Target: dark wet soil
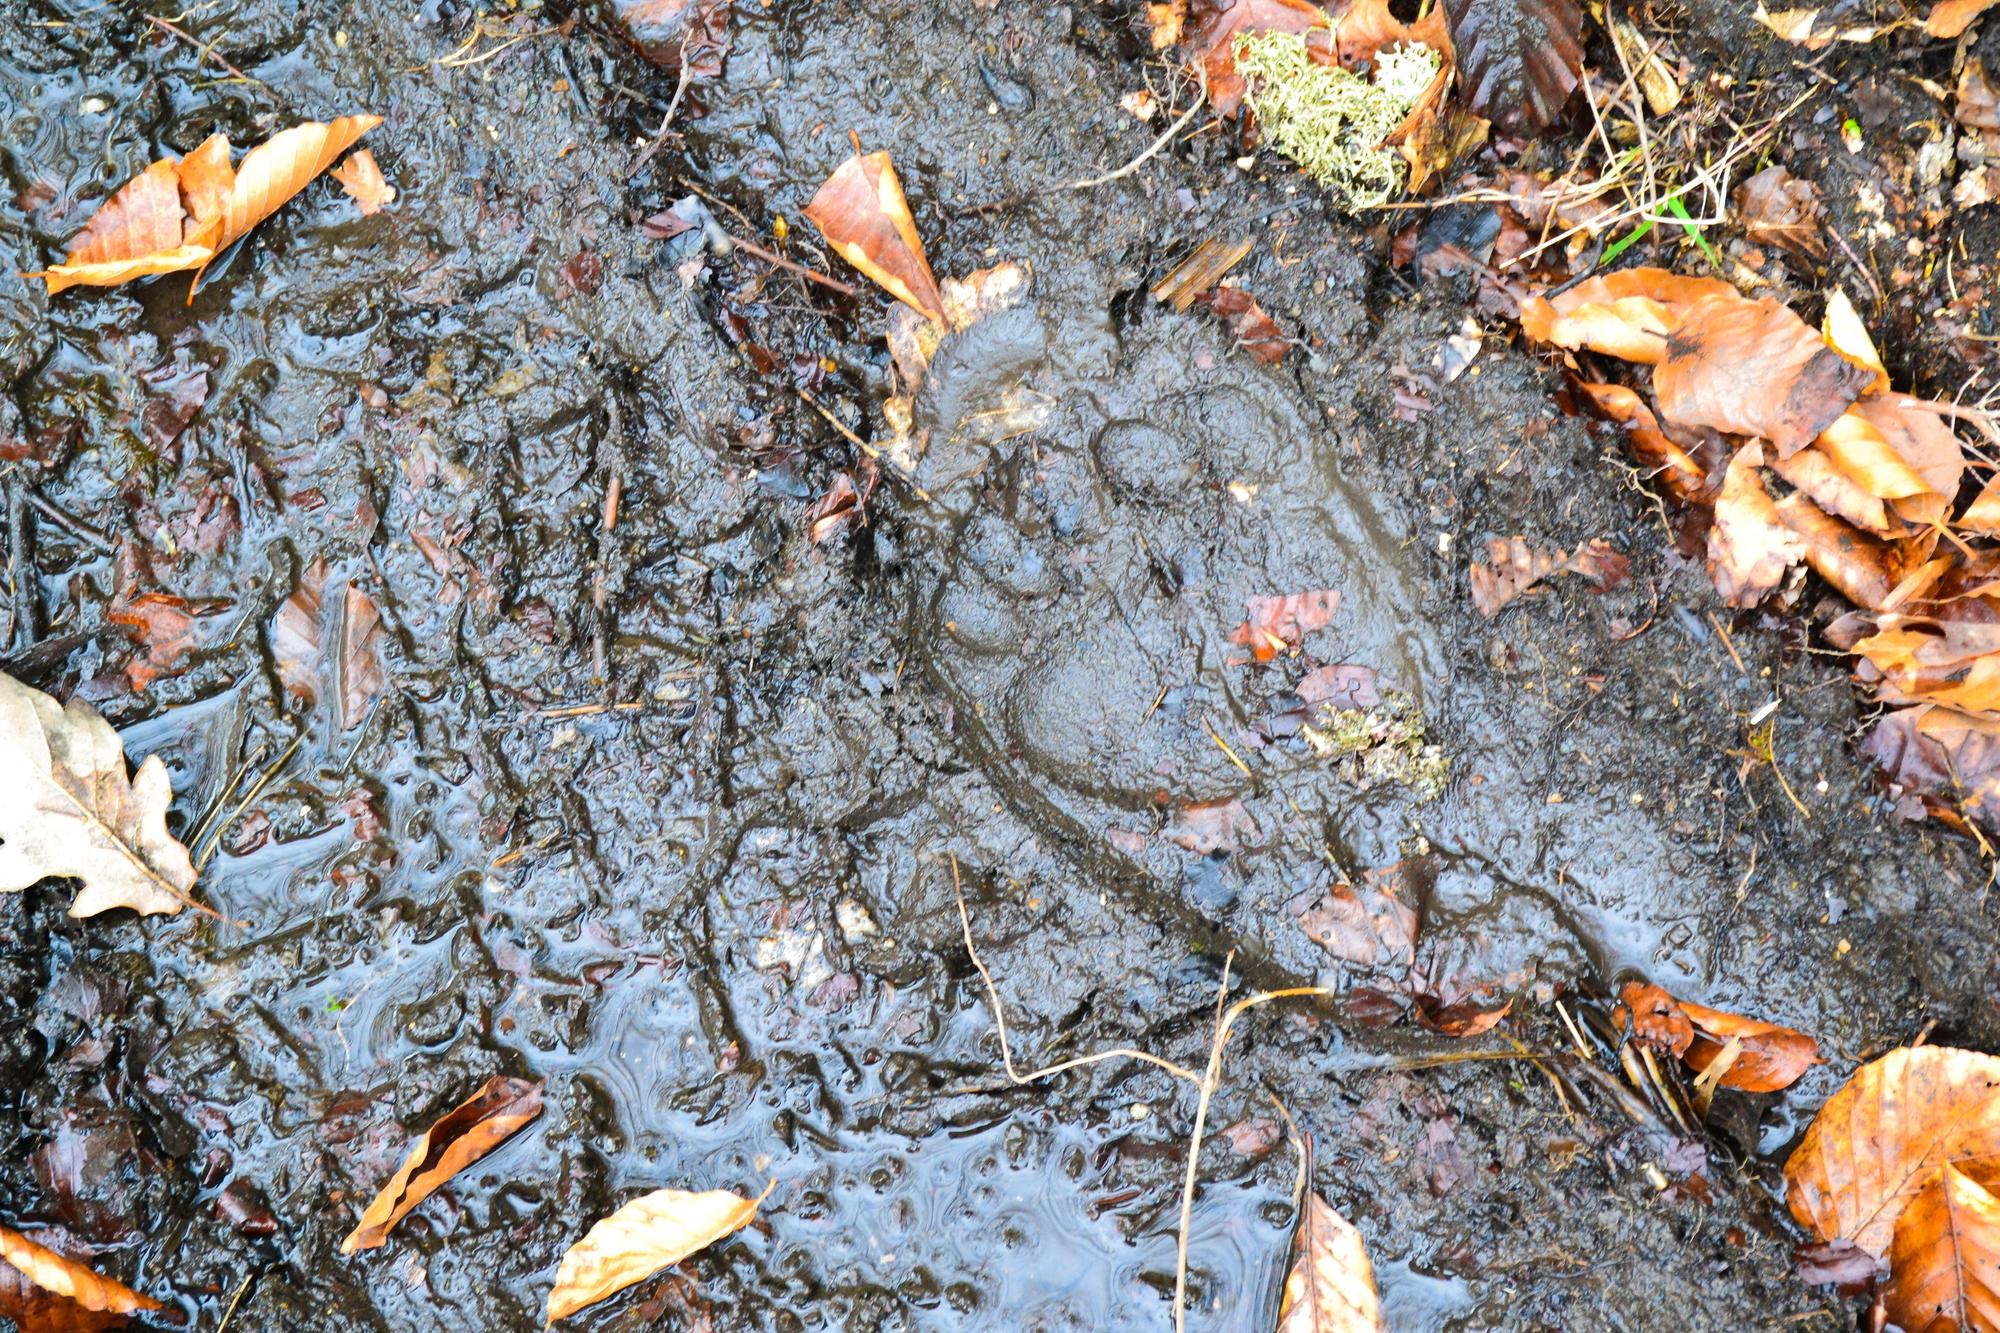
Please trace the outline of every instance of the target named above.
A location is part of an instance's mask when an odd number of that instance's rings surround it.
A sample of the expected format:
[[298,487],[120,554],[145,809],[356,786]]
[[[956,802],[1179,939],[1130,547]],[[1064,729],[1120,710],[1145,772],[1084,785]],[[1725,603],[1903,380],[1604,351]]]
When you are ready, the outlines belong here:
[[[1516,1007],[1496,1036],[1460,1043],[1358,1003],[1267,1007],[1240,1025],[1211,1125],[1267,1116],[1275,1092],[1319,1143],[1316,1185],[1363,1230],[1395,1330],[1846,1328],[1846,1304],[1794,1281],[1774,1163],[1858,1058],[1917,1033],[2000,1047],[1984,869],[1967,842],[1897,820],[1850,746],[1859,716],[1842,664],[1779,614],[1728,617],[1611,441],[1561,412],[1554,378],[1488,321],[1479,360],[1451,383],[1431,368],[1475,304],[1471,283],[1390,269],[1387,227],[1332,217],[1282,165],[1207,134],[1111,186],[1061,188],[1133,157],[1151,137],[1116,101],[1151,79],[1136,5],[739,3],[726,82],[695,91],[704,115],[626,178],[674,90],[592,10],[537,7],[479,40],[464,4],[251,0],[185,20],[263,86],[235,82],[137,17],[72,0],[25,0],[0,13],[0,269],[41,267],[110,189],[159,152],[362,109],[389,117],[369,140],[401,199],[366,219],[328,183],[308,188],[185,303],[180,281],[59,297],[0,282],[0,411],[47,459],[9,472],[76,525],[31,514],[10,673],[102,707],[133,753],[168,761],[182,830],[304,738],[223,834],[200,891],[244,929],[201,918],[68,920],[59,883],[0,900],[0,1223],[58,1229],[203,1329],[257,1330],[531,1330],[562,1251],[616,1204],[656,1186],[776,1190],[755,1228],[574,1322],[597,1329],[1155,1329],[1168,1326],[1189,1091],[1129,1064],[1011,1088],[951,900],[954,855],[1023,1061],[1133,1044],[1199,1067],[1227,950],[1235,988],[1357,983],[1303,935],[1295,903],[1341,874],[1422,857],[1420,969],[1444,993],[1489,986]],[[916,407],[933,443],[912,485],[885,480],[858,532],[815,547],[803,515],[856,452],[799,391],[866,435],[881,429],[883,299],[848,299],[692,237],[656,243],[636,221],[693,194],[725,229],[829,270],[800,213],[854,132],[893,155],[940,274],[1015,258],[1033,271],[1031,299],[949,347]],[[1458,1050],[1563,1047],[1551,1000],[1636,978],[1816,1033],[1829,1062],[1784,1095],[1726,1108],[1702,1191],[1658,1132],[1601,1098],[1576,1117],[1532,1064],[1427,1061]],[[1345,595],[1312,649],[1409,696],[1451,769],[1438,799],[1259,733],[1308,664],[1232,665],[1246,597],[1316,588]],[[1192,1228],[1193,1328],[1269,1328],[1286,1257],[1296,1159],[1210,1138]],[[270,659],[271,617],[316,556],[383,608],[390,689],[356,727],[291,713]],[[546,1079],[547,1113],[360,1257],[337,1245],[418,1129],[499,1072]],[[1203,237],[1256,235],[1238,277],[1304,345],[1277,368],[1254,363],[1212,317],[1155,306],[1144,290]],[[1469,606],[1466,565],[1491,535],[1565,547],[1603,535],[1633,558],[1632,580],[1607,595],[1570,582],[1484,621]],[[156,590],[201,606],[193,655],[138,690],[115,601]],[[1721,71],[1780,80],[1792,59],[1718,18],[1686,39]],[[1173,808],[1238,797],[1254,822],[1233,853],[1176,846]],[[1811,104],[1787,153],[1839,203],[1836,124]],[[1911,325],[1886,337],[1892,366],[1944,382],[1965,366]],[[1808,819],[1746,754],[1750,720],[1774,704],[1776,756]],[[992,413],[1026,400],[1040,424],[996,441]],[[1822,93],[1840,115],[1876,68],[1863,73]]]

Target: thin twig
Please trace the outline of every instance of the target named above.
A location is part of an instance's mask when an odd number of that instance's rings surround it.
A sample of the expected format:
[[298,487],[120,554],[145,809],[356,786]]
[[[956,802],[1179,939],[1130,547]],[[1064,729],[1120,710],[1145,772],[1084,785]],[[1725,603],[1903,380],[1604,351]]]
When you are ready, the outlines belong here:
[[27,504],[69,534],[107,554],[115,552],[117,546],[109,537],[63,511],[30,487],[25,494]]
[[1066,189],[1088,189],[1120,179],[1132,173],[1163,150],[1172,139],[1188,124],[1207,102],[1207,87],[1205,73],[1201,80],[1200,92],[1185,112],[1143,152],[1120,168],[1100,176],[1071,182]]
[[725,234],[733,247],[741,249],[769,263],[796,273],[805,278],[848,296],[855,296],[860,293],[858,288],[776,254],[755,243]]
[[675,114],[685,92],[692,80],[692,67],[684,51],[679,79],[674,93],[658,130],[646,148],[635,160],[626,173],[627,180],[636,176],[665,143]]
[[153,15],[141,15],[150,23],[195,48],[201,57],[213,60],[235,78],[264,87],[268,85],[239,69],[221,56],[213,43],[203,43],[169,20]]
[[238,1306],[249,1286],[258,1274],[254,1271],[247,1275],[238,1288],[229,1305],[221,1322],[218,1326],[216,1333],[225,1333],[228,1326]]

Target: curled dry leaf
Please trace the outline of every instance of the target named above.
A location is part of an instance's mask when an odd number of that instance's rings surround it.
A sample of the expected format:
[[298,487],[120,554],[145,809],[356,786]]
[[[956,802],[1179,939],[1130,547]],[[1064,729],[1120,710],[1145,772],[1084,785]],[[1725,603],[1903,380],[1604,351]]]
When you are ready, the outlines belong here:
[[664,1188],[637,1198],[595,1224],[583,1239],[564,1254],[546,1308],[550,1323],[596,1303],[696,1253],[747,1225],[775,1186],[775,1179],[755,1201],[728,1191],[690,1192]]
[[1949,1162],[1910,1200],[1896,1226],[1890,1251],[1891,1280],[1883,1296],[1891,1319],[1901,1328],[1926,1333],[2000,1333],[2000,1202],[1982,1183]]
[[372,216],[397,199],[397,191],[386,180],[370,149],[361,149],[349,155],[347,159],[330,173],[349,197],[355,200],[363,215]]
[[1715,520],[1708,537],[1708,568],[1717,590],[1731,606],[1753,607],[1778,586],[1792,566],[1806,558],[1806,542],[1784,524],[1758,473],[1762,458],[1760,446],[1744,445],[1730,461],[1714,509]]
[[1179,808],[1170,840],[1185,850],[1203,854],[1219,851],[1237,852],[1242,837],[1256,838],[1259,834],[1258,825],[1238,798],[1188,804]]
[[51,294],[79,285],[108,286],[155,274],[200,269],[278,209],[326,169],[361,136],[383,122],[380,116],[347,116],[325,123],[313,122],[288,129],[247,153],[239,167],[231,168],[229,138],[217,133],[183,159],[158,161],[112,196],[71,244],[66,262],[40,273]]
[[1308,1190],[1294,1241],[1294,1260],[1285,1282],[1277,1333],[1379,1333],[1384,1327],[1374,1276],[1362,1237],[1353,1225],[1315,1193]]
[[1802,494],[1792,494],[1774,506],[1779,521],[1801,542],[1805,563],[1852,602],[1871,609],[1887,606],[1896,592],[1895,555],[1891,547],[1820,509]]
[[1461,1039],[1482,1034],[1496,1026],[1511,1012],[1512,998],[1491,1004],[1475,996],[1448,1002],[1445,998],[1420,990],[1412,992],[1414,1014],[1421,1026],[1445,1036]]
[[1885,501],[1840,468],[1824,450],[1814,446],[1799,451],[1788,458],[1768,460],[1772,468],[1790,485],[1804,494],[1823,510],[1879,535],[1890,535],[1901,530],[1899,525],[1892,525]]
[[39,1289],[61,1296],[90,1312],[124,1314],[163,1309],[162,1303],[92,1271],[82,1264],[54,1252],[17,1231],[0,1226],[0,1257]]
[[1826,342],[1851,361],[1871,371],[1875,378],[1868,392],[1889,393],[1891,383],[1878,351],[1864,323],[1843,289],[1835,288],[1829,293],[1822,321],[1821,333]]
[[1774,245],[1808,259],[1824,259],[1828,250],[1823,234],[1822,209],[1816,188],[1809,182],[1798,179],[1781,165],[1773,165],[1741,182],[1734,192],[1734,199],[1748,239],[1755,243]]
[[1829,639],[1862,658],[1862,679],[1876,686],[1877,696],[1892,702],[1934,703],[1965,711],[2000,715],[2000,624],[1987,620],[1947,620],[1921,615],[1885,614],[1870,616],[1851,614],[1828,628]]
[[1786,306],[1772,297],[1750,301],[1732,291],[1695,302],[1669,337],[1664,357],[1654,366],[1654,387],[1661,416],[1678,424],[1762,438],[1783,458],[1812,442],[1873,382],[1873,375],[1845,358]]
[[1706,504],[1713,498],[1704,470],[1687,452],[1663,433],[1652,411],[1636,391],[1622,385],[1585,383],[1577,386],[1607,418],[1626,427],[1628,443],[1654,479],[1682,502]]
[[804,212],[842,257],[889,293],[941,325],[948,320],[942,298],[927,261],[907,200],[887,152],[880,151],[866,155],[854,154],[821,186]]
[[1984,1178],[2000,1163],[2000,1057],[1942,1047],[1899,1048],[1863,1067],[1822,1107],[1785,1166],[1788,1205],[1795,1219],[1821,1240],[1849,1240],[1878,1259],[1888,1253],[1897,1222],[1912,1199],[1947,1163]]
[[1459,85],[1466,105],[1506,131],[1532,131],[1547,127],[1561,115],[1582,77],[1582,12],[1573,0],[1447,0],[1445,7],[1450,13],[1450,42],[1457,55]]
[[1816,1041],[1808,1035],[1788,1028],[1675,999],[1659,986],[1629,982],[1621,991],[1621,1007],[1630,1013],[1634,1035],[1640,1040],[1685,1061],[1697,1074],[1704,1073],[1732,1041],[1740,1043],[1740,1051],[1719,1077],[1719,1084],[1752,1093],[1776,1092],[1793,1084],[1812,1064],[1821,1063]]
[[1474,562],[1470,574],[1473,604],[1481,615],[1489,618],[1511,602],[1537,589],[1539,585],[1561,572],[1581,576],[1603,591],[1621,584],[1629,573],[1629,559],[1615,551],[1607,539],[1597,538],[1579,545],[1572,554],[1533,549],[1522,536],[1509,539],[1492,539],[1487,544],[1485,563]]
[[402,1164],[366,1207],[358,1224],[341,1243],[343,1255],[383,1245],[391,1229],[405,1216],[461,1171],[485,1156],[542,1112],[542,1085],[539,1081],[494,1075],[471,1096],[440,1118],[416,1141]]
[[1837,40],[1864,44],[1872,41],[1886,29],[1867,24],[1844,25],[1833,19],[1822,19],[1822,7],[1792,8],[1771,12],[1759,1],[1751,18],[1781,38],[1812,50],[1821,50]]
[[1342,599],[1339,590],[1321,589],[1270,597],[1253,597],[1246,599],[1247,619],[1230,633],[1229,642],[1250,648],[1256,662],[1269,662],[1281,654],[1301,648],[1306,634],[1325,627],[1337,611]]
[[66,710],[51,697],[0,674],[0,789],[8,794],[0,803],[0,891],[21,891],[48,877],[71,876],[83,882],[68,911],[79,918],[125,906],[142,914],[175,913],[193,902],[189,896],[197,875],[186,848],[166,830],[166,815],[173,796],[165,765],[157,755],[148,756],[129,781],[121,740],[107,722],[83,700],[73,700]]

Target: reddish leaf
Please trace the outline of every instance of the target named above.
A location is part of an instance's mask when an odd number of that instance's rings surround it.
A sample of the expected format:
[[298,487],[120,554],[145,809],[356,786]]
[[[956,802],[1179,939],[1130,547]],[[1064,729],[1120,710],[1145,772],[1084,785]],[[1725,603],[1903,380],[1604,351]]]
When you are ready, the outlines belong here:
[[1976,18],[2000,0],[1936,0],[1926,20],[1926,30],[1932,38],[1947,39],[1959,37]]
[[1874,1286],[1880,1272],[1876,1259],[1850,1242],[1837,1240],[1803,1245],[1795,1251],[1795,1274],[1808,1285],[1834,1285],[1839,1295],[1851,1298],[1862,1294]]
[[1184,805],[1178,810],[1170,841],[1189,851],[1205,854],[1220,850],[1231,852],[1239,851],[1239,836],[1255,838],[1260,833],[1257,824],[1238,798],[1228,799]]
[[1381,701],[1377,685],[1379,675],[1374,669],[1356,664],[1329,664],[1312,669],[1300,682],[1295,691],[1307,707],[1328,704],[1340,709],[1364,709],[1378,706]]
[[804,212],[843,258],[891,294],[936,322],[946,323],[946,312],[902,188],[887,151],[851,156],[820,188]]
[[1512,999],[1492,1005],[1470,998],[1447,1004],[1434,995],[1419,991],[1413,993],[1415,1015],[1422,1026],[1446,1036],[1461,1039],[1481,1034],[1491,1029],[1506,1017],[1511,1010]]
[[1733,434],[1763,438],[1783,458],[1806,446],[1844,413],[1873,380],[1872,373],[1846,359],[1786,306],[1772,297],[1750,302],[1734,292],[1706,297],[1689,308],[1668,340],[1664,357],[1654,368],[1654,388],[1662,417],[1682,427],[1707,427]]
[[1247,291],[1232,285],[1220,285],[1201,299],[1214,313],[1222,318],[1236,338],[1239,345],[1256,360],[1267,365],[1282,361],[1291,344],[1279,326]]
[[1368,869],[1360,886],[1346,882],[1333,883],[1317,899],[1295,909],[1295,917],[1305,934],[1335,959],[1363,967],[1407,968],[1413,962],[1418,928],[1417,911],[1399,896],[1405,889],[1402,863],[1383,869]]
[[1798,179],[1780,165],[1773,165],[1743,181],[1734,192],[1734,199],[1748,239],[1759,244],[1773,244],[1807,259],[1824,259],[1828,250],[1822,234],[1822,210],[1816,188],[1809,182]]
[[1740,1043],[1740,1052],[1718,1078],[1721,1085],[1755,1093],[1778,1091],[1793,1084],[1812,1064],[1821,1063],[1814,1038],[1795,1030],[1676,999],[1659,986],[1633,982],[1622,988],[1620,1009],[1614,1012],[1614,1023],[1629,1014],[1635,1039],[1683,1060],[1698,1074],[1706,1070],[1732,1040]]
[[337,625],[329,623],[331,615],[324,599],[329,570],[323,557],[317,557],[301,571],[299,587],[278,610],[271,629],[271,653],[280,679],[296,706],[310,709],[321,696],[322,678],[331,671],[336,728],[344,732],[365,719],[376,698],[387,688],[380,650],[386,631],[374,602],[350,582],[343,592]]
[[1962,813],[1990,827],[2000,828],[2000,721],[1939,707],[1923,706],[1893,711],[1879,720],[1859,748],[1882,768],[1889,779],[1909,792],[1934,798],[1930,805],[1933,814]]
[[1732,285],[1717,279],[1689,278],[1656,268],[1636,268],[1587,279],[1550,298],[1531,296],[1521,302],[1520,325],[1529,338],[1573,350],[1590,350],[1644,364],[1656,364],[1666,357],[1668,340],[1698,302],[1709,298],[1743,300]]
[[863,520],[867,503],[880,479],[872,460],[864,460],[857,469],[862,479],[858,489],[852,474],[846,471],[837,474],[829,490],[807,509],[806,518],[810,542],[816,545],[824,544]]
[[485,1156],[542,1112],[542,1085],[536,1081],[495,1075],[470,1097],[442,1117],[421,1135],[400,1167],[364,1211],[359,1223],[341,1244],[343,1254],[381,1246],[395,1224],[458,1173]]
[[106,612],[107,619],[130,629],[144,656],[127,665],[127,674],[135,689],[143,692],[160,676],[177,670],[194,644],[194,616],[186,599],[163,594],[148,592],[128,602],[121,599]]
[[1614,550],[1607,539],[1597,538],[1578,546],[1571,555],[1531,548],[1523,537],[1488,541],[1485,562],[1472,564],[1470,577],[1474,606],[1482,616],[1491,617],[1509,603],[1537,589],[1540,584],[1561,572],[1585,578],[1603,591],[1621,584],[1629,573],[1629,559]]
[[1694,1039],[1693,1024],[1686,1013],[1666,990],[1647,983],[1629,982],[1621,990],[1621,1003],[1611,1011],[1613,1026],[1622,1030],[1628,1022],[1636,1039],[1678,1059],[1684,1054]]
[[1448,0],[1451,44],[1456,53],[1460,91],[1468,108],[1508,131],[1532,131],[1549,126],[1561,115],[1580,80],[1583,55],[1581,40],[1583,14],[1572,0]]
[[1230,633],[1229,642],[1250,648],[1256,661],[1269,662],[1281,653],[1296,650],[1303,645],[1304,635],[1326,627],[1342,602],[1339,590],[1325,589],[1268,597],[1253,597],[1246,600],[1248,619]]

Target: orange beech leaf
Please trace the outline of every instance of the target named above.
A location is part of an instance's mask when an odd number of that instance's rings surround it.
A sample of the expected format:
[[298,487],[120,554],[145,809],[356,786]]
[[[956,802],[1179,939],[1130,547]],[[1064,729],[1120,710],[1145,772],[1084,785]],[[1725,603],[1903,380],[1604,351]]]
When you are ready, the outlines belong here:
[[1884,500],[1895,500],[1928,494],[1930,489],[1915,469],[1902,459],[1879,430],[1859,412],[1850,410],[1828,426],[1815,444],[1837,470],[1851,479],[1868,493]]
[[1474,998],[1464,999],[1446,1004],[1441,998],[1422,991],[1414,991],[1412,995],[1414,1015],[1421,1026],[1445,1036],[1461,1039],[1482,1034],[1496,1026],[1510,1013],[1513,1001],[1509,999],[1492,1006]]
[[1978,495],[1958,521],[1957,526],[1972,531],[1987,533],[2000,533],[2000,475],[1996,475],[1983,485]]
[[1810,182],[1798,179],[1781,165],[1773,165],[1741,182],[1732,193],[1748,239],[1757,244],[1774,244],[1810,260],[1824,259],[1827,253],[1822,224],[1822,209],[1816,188]]
[[1901,1328],[1926,1333],[2000,1333],[2000,1200],[1965,1172],[1948,1162],[1909,1202],[1896,1226],[1890,1250],[1891,1280],[1883,1295],[1891,1319]]
[[1812,569],[1853,603],[1873,609],[1888,606],[1897,587],[1895,554],[1892,548],[1822,510],[1801,494],[1792,494],[1774,506],[1779,521],[1803,543],[1803,557]]
[[1892,535],[1900,530],[1900,525],[1892,525],[1884,502],[1837,465],[1819,446],[1808,446],[1787,458],[1770,460],[1770,466],[1789,484],[1806,495],[1822,509],[1878,535]]
[[1730,461],[1714,507],[1715,521],[1708,535],[1708,569],[1716,589],[1731,606],[1753,607],[1778,586],[1791,567],[1807,557],[1807,543],[1784,522],[1758,474],[1762,459],[1760,446],[1753,444],[1742,447]]
[[293,197],[362,135],[383,122],[380,116],[347,116],[325,123],[307,123],[282,132],[248,153],[239,167],[231,169],[229,139],[217,133],[181,160],[156,162],[112,196],[71,245],[67,261],[40,273],[51,295],[76,285],[111,286],[147,275],[190,270],[199,270]]
[[1656,364],[1666,356],[1666,343],[1690,308],[1705,298],[1743,299],[1729,283],[1717,279],[1691,278],[1655,268],[1635,268],[1589,278],[1549,298],[1531,296],[1521,302],[1520,327],[1530,338],[1574,350],[1591,350],[1645,364]]
[[900,182],[886,150],[864,156],[856,152],[821,186],[804,212],[842,257],[893,296],[940,324],[947,322],[946,311]]
[[1707,503],[1713,495],[1704,471],[1686,451],[1665,436],[1649,406],[1637,392],[1623,385],[1586,383],[1577,385],[1603,415],[1625,427],[1632,451],[1649,470],[1650,479],[1660,482],[1674,497],[1689,503]]
[[1385,1328],[1373,1271],[1360,1232],[1316,1193],[1307,1190],[1293,1243],[1293,1264],[1285,1280],[1276,1333],[1378,1333]]
[[344,192],[355,200],[364,216],[372,216],[397,198],[397,190],[388,184],[370,149],[361,149],[349,155],[347,159],[330,173],[332,178],[340,184]]
[[1942,620],[1927,616],[1888,614],[1869,616],[1850,614],[1828,627],[1829,640],[1863,658],[1862,678],[1877,685],[1877,696],[1889,702],[1936,703],[1964,711],[2000,716],[2000,622],[1985,620]]
[[1797,452],[1838,419],[1872,381],[1872,374],[1846,359],[1787,307],[1772,297],[1750,302],[1733,291],[1704,298],[1689,308],[1668,341],[1665,357],[1654,367],[1654,387],[1661,418],[1683,426],[1700,426],[1766,440],[1781,458]]
[[405,1216],[458,1173],[483,1157],[539,1115],[542,1109],[542,1084],[536,1081],[495,1075],[470,1097],[443,1116],[418,1138],[402,1165],[366,1207],[358,1224],[340,1245],[344,1255],[383,1245],[390,1230]]
[[1343,596],[1338,590],[1324,589],[1270,597],[1252,597],[1245,600],[1248,618],[1229,635],[1229,642],[1250,648],[1257,663],[1269,662],[1281,654],[1302,647],[1304,635],[1325,627],[1339,608]]
[[1788,1207],[1799,1223],[1823,1241],[1848,1240],[1879,1260],[1888,1252],[1898,1219],[1912,1199],[1947,1162],[1984,1177],[2000,1164],[2000,1058],[1964,1050],[1927,1046],[1897,1049],[1863,1067],[1823,1105],[1785,1166]]
[[1901,518],[1918,525],[1943,522],[1958,491],[1967,464],[1964,449],[1947,419],[1934,405],[1908,395],[1892,394],[1860,400],[1851,410],[1878,433],[1894,454],[1919,477],[1927,493],[1905,498],[1893,506]]
[[689,1192],[666,1188],[638,1197],[594,1224],[584,1238],[565,1253],[547,1303],[547,1319],[551,1323],[598,1302],[694,1254],[749,1224],[775,1185],[774,1179],[754,1202],[730,1191]]
[[1791,1086],[1812,1064],[1821,1063],[1815,1039],[1795,1030],[1676,999],[1659,986],[1634,982],[1622,987],[1621,1004],[1612,1017],[1616,1026],[1629,1016],[1635,1039],[1685,1061],[1698,1074],[1706,1070],[1732,1040],[1740,1042],[1740,1052],[1719,1078],[1720,1085],[1755,1093],[1772,1092]]
[[1926,20],[1925,26],[1930,37],[1942,39],[1957,38],[1980,15],[2000,0],[1936,0]]
[[131,1289],[45,1247],[17,1231],[0,1226],[0,1257],[40,1289],[67,1298],[89,1311],[123,1314],[163,1309],[161,1302]]

